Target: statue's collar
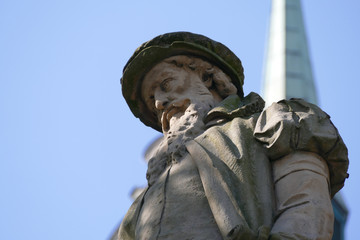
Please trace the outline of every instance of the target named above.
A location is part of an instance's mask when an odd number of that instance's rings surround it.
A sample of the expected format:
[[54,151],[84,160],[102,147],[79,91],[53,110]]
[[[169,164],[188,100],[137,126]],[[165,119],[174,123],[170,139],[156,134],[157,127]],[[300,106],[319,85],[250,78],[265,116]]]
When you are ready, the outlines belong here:
[[245,97],[241,99],[238,95],[231,95],[226,98],[217,106],[208,112],[208,113],[204,119],[204,122],[208,128],[209,127],[238,117],[244,118],[250,116],[255,113],[261,112],[263,110],[265,103],[263,99],[257,94],[252,92]]

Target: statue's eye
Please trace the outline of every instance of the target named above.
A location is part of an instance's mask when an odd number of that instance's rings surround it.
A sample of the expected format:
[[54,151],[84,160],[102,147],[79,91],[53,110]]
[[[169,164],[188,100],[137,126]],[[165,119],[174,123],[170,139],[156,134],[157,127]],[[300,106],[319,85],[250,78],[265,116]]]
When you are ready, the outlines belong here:
[[155,100],[154,95],[150,95],[147,99],[146,103],[150,109],[154,109],[153,108],[155,109]]
[[202,77],[202,81],[205,82],[212,78],[212,75],[214,74],[210,73],[204,73]]
[[167,78],[161,82],[160,87],[162,91],[167,92],[171,90],[171,81],[175,80],[172,78]]

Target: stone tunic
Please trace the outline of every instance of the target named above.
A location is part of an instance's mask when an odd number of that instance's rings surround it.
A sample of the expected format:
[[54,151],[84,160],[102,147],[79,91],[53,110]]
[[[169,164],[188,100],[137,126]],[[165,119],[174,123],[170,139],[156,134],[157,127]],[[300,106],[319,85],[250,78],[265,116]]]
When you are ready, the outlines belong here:
[[[297,99],[275,103],[263,111],[263,100],[256,94],[252,93],[243,99],[236,96],[230,96],[209,112],[205,120],[209,127],[203,134],[185,144],[189,154],[186,159],[168,168],[160,178],[156,188],[154,184],[136,200],[127,213],[119,230],[119,240],[148,239],[163,239],[218,239],[214,237],[204,237],[195,231],[205,225],[212,226],[214,218],[217,226],[208,232],[217,235],[211,231],[220,232],[222,239],[233,240],[244,239],[248,240],[287,239],[329,239],[327,227],[332,227],[331,217],[325,217],[326,223],[322,219],[331,212],[330,198],[341,189],[347,176],[348,161],[347,150],[337,130],[333,125],[329,116],[316,106]],[[162,230],[162,225],[168,222],[172,224],[176,221],[177,228],[166,227]],[[139,236],[148,230],[152,233],[143,238]],[[205,215],[198,218],[200,212]],[[304,226],[300,228],[295,227],[300,224]],[[155,218],[148,222],[150,216]],[[200,221],[192,221],[195,217]],[[164,193],[163,197],[158,197]]]
[[168,166],[158,179],[147,191],[144,197],[144,204],[140,212],[136,228],[135,235],[136,239],[142,240],[169,239],[194,239],[198,240],[215,239],[222,239],[221,235],[210,209],[196,166],[188,153],[185,157],[178,162]]

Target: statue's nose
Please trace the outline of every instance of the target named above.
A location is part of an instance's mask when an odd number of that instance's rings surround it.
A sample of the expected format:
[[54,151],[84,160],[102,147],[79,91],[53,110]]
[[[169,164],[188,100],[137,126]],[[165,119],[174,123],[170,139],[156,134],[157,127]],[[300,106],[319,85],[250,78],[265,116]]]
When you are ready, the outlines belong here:
[[163,110],[166,109],[169,102],[173,100],[173,99],[170,94],[164,93],[162,91],[156,90],[154,94],[155,102],[155,108],[159,110]]
[[156,109],[161,110],[163,110],[167,104],[169,102],[161,100],[157,100],[156,99],[155,104]]

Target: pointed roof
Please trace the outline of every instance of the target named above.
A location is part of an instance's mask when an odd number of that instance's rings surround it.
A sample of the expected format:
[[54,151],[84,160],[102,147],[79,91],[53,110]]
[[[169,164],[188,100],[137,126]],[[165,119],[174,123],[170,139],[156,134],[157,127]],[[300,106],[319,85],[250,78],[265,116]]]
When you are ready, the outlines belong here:
[[262,94],[268,105],[275,101],[292,98],[302,98],[311,103],[317,103],[316,91],[312,71],[302,13],[300,0],[272,0],[272,6],[267,50],[266,54]]

